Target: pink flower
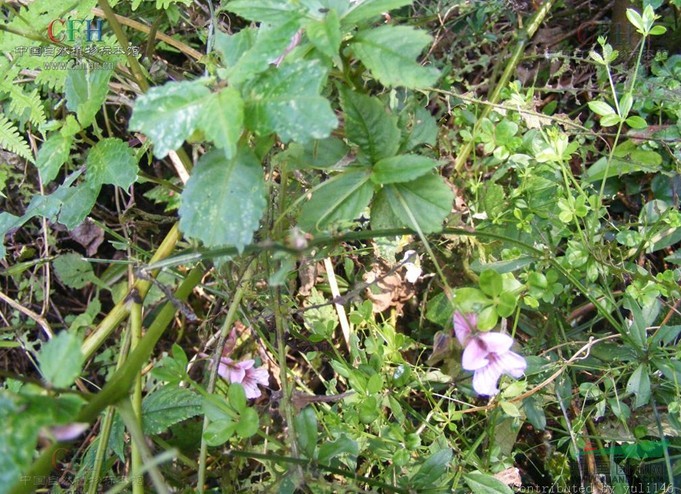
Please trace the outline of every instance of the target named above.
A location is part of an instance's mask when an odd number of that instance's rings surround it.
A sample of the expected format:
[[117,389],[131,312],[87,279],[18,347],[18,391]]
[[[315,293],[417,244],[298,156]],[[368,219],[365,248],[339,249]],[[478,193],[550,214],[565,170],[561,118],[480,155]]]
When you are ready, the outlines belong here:
[[269,383],[269,373],[264,367],[254,368],[254,360],[246,360],[238,362],[234,362],[231,358],[226,357],[222,357],[218,369],[218,374],[230,383],[238,383],[242,385],[247,398],[257,398],[261,396],[261,392],[257,385],[267,386]]
[[503,373],[519,379],[524,373],[527,364],[524,358],[510,350],[514,340],[508,335],[496,332],[483,332],[472,334],[473,330],[477,327],[477,317],[476,313],[464,314],[457,311],[454,315],[454,331],[458,340],[464,348],[462,359],[462,365],[463,369],[474,372],[473,381],[473,388],[480,395],[492,396],[498,393],[497,383]]

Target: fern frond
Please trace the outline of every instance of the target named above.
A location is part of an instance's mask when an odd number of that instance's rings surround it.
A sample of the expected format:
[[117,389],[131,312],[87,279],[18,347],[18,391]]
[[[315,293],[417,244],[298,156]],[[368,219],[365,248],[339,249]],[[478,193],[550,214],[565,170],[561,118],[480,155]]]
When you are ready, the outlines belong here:
[[35,125],[40,125],[46,122],[46,119],[40,96],[36,88],[29,94],[25,92],[21,86],[16,84],[11,86],[10,93],[10,110],[18,116],[22,116],[27,109],[29,112],[29,121]]
[[25,159],[34,164],[34,160],[29,147],[25,139],[20,134],[16,126],[4,115],[0,115],[0,147]]

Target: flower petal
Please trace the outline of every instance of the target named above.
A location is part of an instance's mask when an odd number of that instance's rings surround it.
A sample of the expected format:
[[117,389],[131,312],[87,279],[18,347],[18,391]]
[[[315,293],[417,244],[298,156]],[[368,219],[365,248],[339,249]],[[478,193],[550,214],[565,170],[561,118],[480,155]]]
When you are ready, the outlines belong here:
[[258,387],[256,383],[250,379],[247,378],[241,383],[244,389],[245,394],[247,399],[257,398],[261,396],[261,392]]
[[473,388],[479,395],[490,396],[495,396],[498,392],[497,383],[501,375],[500,366],[496,365],[490,364],[475,371],[473,378]]
[[218,374],[224,379],[231,382],[230,378],[232,361],[230,358],[223,357],[220,360],[218,367]]
[[481,339],[488,352],[492,352],[500,355],[509,351],[513,344],[513,340],[509,335],[496,332],[483,332],[476,335],[476,338]]
[[462,367],[466,370],[473,371],[485,367],[489,362],[488,356],[490,352],[487,349],[483,341],[477,337],[470,338],[467,343],[462,356]]
[[453,320],[454,332],[459,342],[462,346],[466,346],[466,341],[470,335],[471,331],[477,327],[477,314],[473,313],[464,314],[458,311],[456,311],[453,316]]
[[527,366],[526,360],[521,356],[513,352],[509,351],[497,357],[496,364],[500,366],[503,372],[515,378],[521,378]]
[[269,383],[269,373],[265,367],[261,367],[254,369],[250,370],[249,374],[251,378],[257,383],[266,387]]

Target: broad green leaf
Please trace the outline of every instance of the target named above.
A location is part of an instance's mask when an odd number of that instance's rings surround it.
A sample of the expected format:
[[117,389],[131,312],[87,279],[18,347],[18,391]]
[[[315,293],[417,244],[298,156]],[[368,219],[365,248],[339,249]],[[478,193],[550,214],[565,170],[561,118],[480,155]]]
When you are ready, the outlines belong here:
[[230,419],[225,419],[209,423],[203,435],[203,436],[208,446],[219,446],[228,441],[235,432],[238,425]]
[[68,158],[73,139],[71,136],[65,137],[60,133],[55,133],[45,141],[39,150],[36,161],[36,166],[39,171],[42,182],[46,184],[52,181],[57,176],[59,171]]
[[453,457],[453,451],[448,448],[436,452],[427,459],[419,468],[411,480],[410,484],[415,487],[420,488],[424,488],[439,484],[441,480],[448,468]]
[[528,420],[533,427],[538,430],[544,430],[547,424],[545,412],[538,402],[538,399],[533,396],[529,396],[523,400],[523,408]]
[[451,211],[454,195],[452,191],[438,175],[427,175],[410,182],[387,185],[384,189],[391,208],[396,216],[408,227],[424,233],[432,233],[442,229],[442,224]]
[[341,105],[345,114],[345,135],[352,142],[358,145],[363,152],[374,162],[393,156],[397,153],[400,141],[400,132],[397,125],[397,117],[387,112],[386,107],[379,99],[341,88],[340,92],[341,98]]
[[413,155],[400,155],[380,160],[372,167],[372,180],[380,184],[385,184],[407,182],[415,179],[429,172],[429,171],[440,164],[437,161],[420,155]]
[[81,126],[84,128],[90,125],[105,101],[109,88],[109,81],[113,72],[110,70],[93,70],[88,69],[84,70],[69,70],[65,82],[65,87],[66,105],[69,110],[76,113]]
[[404,227],[404,223],[396,214],[391,206],[386,192],[386,188],[382,188],[374,197],[371,206],[371,216],[370,214],[372,228],[377,230],[399,228]]
[[225,155],[229,160],[236,154],[237,144],[243,130],[244,112],[244,104],[238,91],[228,86],[216,93],[212,93],[204,102],[204,107],[198,125],[208,140],[212,141],[218,148],[224,149]]
[[436,82],[439,76],[439,72],[436,68],[420,66],[415,60],[423,50],[432,40],[431,36],[424,31],[405,26],[384,25],[380,27],[362,31],[355,36],[355,41],[350,45],[352,50],[370,71],[374,77],[387,87],[403,86],[411,89],[432,86]]
[[337,127],[338,121],[327,99],[318,95],[326,78],[326,70],[318,61],[300,61],[265,73],[251,86],[246,104],[246,125],[261,136],[276,132],[282,141],[306,142],[312,139],[322,139],[328,137],[333,129]]
[[238,85],[267,70],[270,66],[286,49],[299,28],[299,20],[294,20],[272,27],[261,25],[257,32],[254,44],[238,59],[234,65],[230,65],[226,74],[231,84]]
[[414,0],[368,0],[361,2],[355,2],[355,6],[346,13],[342,19],[344,24],[350,27],[354,27],[358,23],[380,15],[391,10],[412,4]]
[[246,52],[252,48],[256,41],[257,34],[257,30],[253,28],[245,28],[235,34],[229,35],[218,30],[215,34],[215,48],[221,54],[225,67],[230,68],[236,65],[238,61]]
[[259,0],[255,2],[251,0],[232,0],[225,4],[224,10],[234,13],[247,20],[275,24],[279,24],[299,19],[305,13],[293,2],[278,0]]
[[587,104],[592,111],[597,114],[601,116],[612,115],[616,115],[615,111],[609,104],[602,101],[589,101]]
[[91,211],[96,201],[102,186],[94,181],[86,181],[70,187],[61,186],[53,195],[55,200],[59,202],[59,210],[56,216],[58,221],[70,230],[72,230],[82,223]]
[[464,474],[464,480],[471,490],[477,494],[513,494],[511,488],[499,480],[490,475],[479,472],[472,472]]
[[49,383],[53,386],[59,388],[66,388],[73,384],[75,380],[81,373],[84,361],[84,357],[81,350],[82,339],[74,333],[63,331],[44,344],[39,353],[37,358],[42,376]]
[[403,150],[410,150],[421,144],[435,145],[439,129],[436,121],[429,111],[419,106],[415,111],[409,134]]
[[340,139],[336,137],[330,137],[325,139],[311,141],[304,144],[292,143],[282,157],[285,161],[289,169],[326,169],[339,164],[348,154],[349,150],[347,145]]
[[633,393],[635,397],[633,408],[635,409],[648,404],[650,400],[651,392],[651,384],[648,366],[644,364],[640,364],[629,378],[626,387],[627,393]]
[[203,85],[201,80],[193,81],[171,82],[159,87],[154,87],[137,99],[129,125],[130,130],[140,131],[146,134],[152,141],[154,145],[154,155],[158,158],[164,158],[170,152],[180,147],[186,138],[194,132],[201,117],[201,112],[205,110],[203,103],[203,99],[210,95],[210,90]]
[[241,413],[248,408],[248,404],[244,388],[240,383],[233,383],[229,386],[228,393],[228,401],[232,408],[239,413]]
[[68,288],[81,289],[90,283],[96,282],[97,279],[89,262],[83,259],[79,254],[73,253],[66,253],[58,256],[53,262],[52,266],[57,276]]
[[201,240],[208,247],[232,245],[241,251],[251,240],[266,206],[265,187],[261,165],[250,150],[241,148],[234,159],[227,160],[221,150],[213,150],[200,159],[184,189],[180,210],[180,228],[187,236]]
[[339,53],[342,35],[340,27],[340,21],[336,10],[329,10],[323,20],[310,20],[305,26],[305,31],[311,43],[323,54],[333,60],[336,65],[341,65]]
[[202,413],[202,406],[203,400],[201,396],[186,388],[182,388],[175,385],[167,385],[145,397],[142,404],[143,427],[144,433],[149,435],[160,434],[173,425],[177,423]]
[[318,461],[322,464],[328,465],[331,459],[335,458],[342,455],[347,455],[354,459],[356,458],[359,452],[359,447],[356,441],[353,440],[343,433],[335,440],[330,442],[326,441],[320,445],[318,453]]
[[294,423],[296,435],[296,440],[300,448],[307,457],[311,459],[313,458],[317,443],[318,431],[318,427],[317,418],[313,407],[306,407],[294,417]]
[[644,129],[648,127],[647,123],[642,117],[638,116],[632,116],[628,118],[627,118],[625,122],[630,127],[637,130]]
[[87,180],[99,184],[112,184],[127,189],[136,181],[138,168],[137,161],[131,148],[123,141],[117,138],[108,138],[100,140],[89,152],[86,161],[87,167]]
[[298,221],[301,228],[309,232],[321,230],[334,223],[353,220],[357,218],[369,203],[373,194],[373,188],[368,170],[353,169],[342,173],[323,183],[318,189],[314,191],[310,200],[303,205]]
[[239,418],[236,429],[238,435],[243,438],[247,438],[251,437],[257,433],[259,426],[259,418],[257,413],[252,407],[244,409]]
[[479,285],[482,292],[491,297],[495,297],[501,294],[503,287],[503,280],[501,274],[493,270],[485,270],[480,274],[479,281]]
[[613,126],[618,125],[621,121],[622,120],[620,116],[615,114],[611,114],[601,117],[600,121],[600,125],[603,127],[609,127]]

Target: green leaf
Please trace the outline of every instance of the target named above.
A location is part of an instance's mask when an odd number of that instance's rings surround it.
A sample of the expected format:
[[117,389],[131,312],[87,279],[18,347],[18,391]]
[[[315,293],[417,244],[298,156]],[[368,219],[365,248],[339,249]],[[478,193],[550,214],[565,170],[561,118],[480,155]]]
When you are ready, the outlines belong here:
[[[229,66],[226,76],[232,85],[239,85],[268,69],[273,62],[284,52],[289,45],[292,38],[299,29],[299,23],[297,19],[271,27],[262,24],[258,30],[255,41],[251,48],[244,52],[235,64]],[[249,41],[246,39],[238,41]]]
[[296,440],[301,449],[308,458],[312,459],[317,445],[318,427],[317,418],[313,407],[306,407],[294,417],[294,425],[296,433]]
[[616,115],[615,110],[608,104],[602,101],[589,101],[588,106],[593,112],[601,116],[612,115]]
[[385,184],[407,182],[422,176],[435,167],[439,165],[438,161],[419,155],[399,155],[378,161],[372,168],[372,180],[380,184]]
[[71,386],[82,371],[84,361],[84,357],[81,350],[82,339],[75,334],[63,331],[44,344],[39,353],[37,358],[43,378],[54,387],[59,388],[65,388]]
[[620,116],[615,114],[609,114],[611,115],[606,115],[601,118],[600,123],[602,127],[609,127],[613,126],[618,125],[621,121],[622,120]]
[[358,23],[380,15],[391,10],[399,8],[413,3],[413,0],[368,0],[363,2],[355,2],[355,6],[343,16],[343,23],[348,26],[353,27]]
[[533,396],[529,396],[523,400],[523,408],[528,420],[533,427],[538,430],[544,430],[547,424],[546,417],[544,410],[537,401],[539,400]]
[[631,24],[641,33],[643,34],[645,31],[644,21],[639,13],[633,9],[626,9],[626,16]]
[[26,141],[19,132],[18,129],[14,123],[8,119],[6,115],[0,113],[0,147],[21,157],[34,164],[34,158]]
[[112,184],[127,189],[136,181],[138,168],[136,159],[132,149],[123,141],[117,138],[108,138],[100,140],[89,152],[86,161],[87,167],[87,179],[98,184]]
[[495,297],[500,295],[503,289],[503,280],[501,274],[493,270],[484,270],[481,274],[479,278],[479,285],[482,292],[491,297]]
[[215,149],[201,157],[184,189],[180,210],[180,228],[187,236],[201,240],[208,247],[232,245],[241,251],[252,239],[266,206],[265,187],[261,165],[250,150],[242,148],[232,160],[227,160],[221,151]]
[[189,389],[173,385],[167,385],[146,396],[143,401],[142,405],[143,429],[145,434],[151,435],[160,434],[175,424],[202,413],[202,397]]
[[374,162],[393,156],[397,153],[400,141],[400,132],[397,125],[397,117],[388,113],[384,105],[379,99],[351,91],[345,88],[340,88],[341,105],[345,114],[345,135],[352,142],[358,145],[363,152]]
[[656,36],[665,34],[667,30],[667,28],[661,25],[658,25],[654,26],[650,29],[649,34],[650,35]]
[[415,89],[434,85],[439,76],[439,71],[431,67],[423,67],[414,60],[433,39],[426,32],[405,26],[399,26],[385,25],[380,27],[362,31],[355,36],[355,41],[350,45],[352,50],[370,71],[374,77],[387,87],[400,86]]
[[435,145],[439,129],[436,119],[430,113],[427,109],[421,107],[417,107],[414,114],[410,131],[404,149],[410,150],[421,144]]
[[221,54],[225,67],[230,68],[234,67],[242,56],[253,47],[256,41],[257,30],[253,28],[245,28],[233,35],[229,35],[217,30],[215,33],[215,49]]
[[261,136],[276,132],[283,142],[295,141],[304,143],[312,139],[322,139],[328,137],[333,129],[337,127],[338,121],[327,99],[318,95],[326,78],[326,69],[317,61],[300,61],[265,73],[251,86],[246,103],[246,125]]
[[499,480],[490,475],[479,472],[472,472],[464,474],[464,480],[471,490],[477,494],[513,494],[511,488]]
[[632,116],[628,118],[627,118],[625,122],[630,127],[637,130],[642,129],[644,129],[648,127],[647,123],[642,117],[638,116]]
[[258,0],[256,3],[251,0],[232,0],[225,5],[224,10],[234,13],[243,18],[252,21],[279,24],[300,18],[305,13],[294,2],[290,2],[279,0]]
[[257,412],[251,408],[245,408],[241,414],[237,424],[236,431],[239,436],[243,438],[248,438],[257,433],[259,426],[259,418]]
[[651,385],[648,366],[644,364],[640,364],[632,374],[627,382],[626,389],[628,393],[633,393],[635,397],[633,408],[635,409],[648,404],[651,396]]
[[82,289],[90,283],[98,281],[89,262],[85,260],[79,255],[75,253],[61,254],[53,261],[53,268],[58,278],[68,287],[76,289]]
[[448,448],[436,452],[427,459],[419,468],[411,480],[410,484],[417,488],[422,488],[431,487],[438,484],[446,472],[453,457],[453,451]]
[[63,164],[65,163],[69,156],[70,149],[73,139],[71,136],[65,137],[60,133],[55,133],[45,141],[39,150],[36,161],[36,166],[39,170],[41,179],[44,184],[51,182],[57,175]]
[[165,157],[170,152],[180,147],[186,138],[195,131],[204,110],[203,99],[211,94],[199,79],[195,81],[170,82],[162,86],[152,88],[137,99],[129,125],[130,130],[136,130],[145,133],[152,141],[154,145],[154,155],[160,159]]
[[229,440],[235,432],[238,425],[230,419],[222,419],[222,420],[211,422],[206,429],[203,436],[208,446],[220,446]]
[[76,113],[81,126],[84,128],[91,124],[105,101],[109,88],[108,84],[113,72],[110,70],[88,70],[69,70],[65,81],[65,87],[66,105],[69,110]]
[[216,147],[224,149],[226,158],[231,159],[236,153],[238,141],[243,131],[244,113],[244,104],[238,91],[228,86],[216,93],[212,93],[204,102],[198,126],[204,133],[206,138],[214,143]]
[[368,170],[364,169],[350,169],[324,182],[312,195],[312,198],[302,206],[298,222],[301,228],[309,232],[321,230],[334,223],[353,220],[357,218],[369,203],[373,194],[373,188]]
[[337,66],[341,64],[339,53],[342,35],[340,27],[340,20],[336,11],[332,9],[328,11],[323,20],[310,20],[305,26],[305,32],[310,41],[317,50],[334,61]]
[[240,383],[233,383],[229,386],[228,393],[228,401],[232,408],[239,413],[241,413],[248,408],[248,404],[244,388]]
[[292,143],[285,152],[282,157],[286,162],[289,169],[326,169],[337,165],[348,155],[349,149],[347,145],[340,139],[335,137],[330,137],[326,139],[310,141],[304,144]]
[[330,442],[326,441],[320,445],[318,453],[318,461],[322,464],[329,464],[330,460],[342,455],[347,455],[352,458],[356,458],[359,452],[359,447],[356,441],[353,440],[343,433],[335,440]]
[[66,187],[62,186],[52,194],[54,197],[55,201],[59,200],[59,211],[57,215],[58,221],[67,227],[67,229],[72,230],[82,223],[87,216],[91,211],[96,201],[102,185],[93,181],[86,180],[86,181],[71,187]]
[[427,175],[413,181],[404,183],[387,185],[384,189],[387,199],[393,212],[404,224],[415,231],[419,230],[424,233],[430,233],[442,230],[442,224],[451,211],[454,195],[452,191],[438,175]]

